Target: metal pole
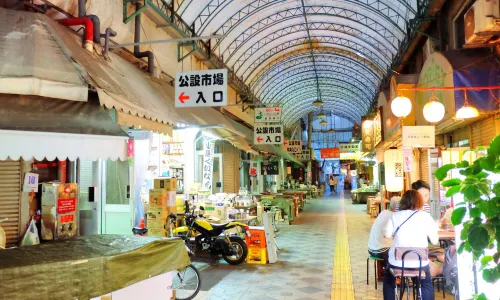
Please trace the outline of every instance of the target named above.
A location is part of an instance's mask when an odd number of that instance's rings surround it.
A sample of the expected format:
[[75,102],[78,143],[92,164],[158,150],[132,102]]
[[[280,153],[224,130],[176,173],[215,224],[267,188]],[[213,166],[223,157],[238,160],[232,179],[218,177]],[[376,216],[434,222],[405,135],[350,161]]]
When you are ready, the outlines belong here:
[[311,178],[309,178],[308,174],[306,174],[307,178],[306,182],[310,180],[311,185],[312,183],[312,145],[313,125],[313,112],[309,112],[308,115],[308,144],[307,148],[311,155],[310,154],[310,158],[307,164],[307,168],[308,172],[311,172]]
[[194,41],[208,39],[218,39],[223,38],[227,35],[213,35],[211,36],[190,37],[188,38],[179,38],[163,40],[147,41],[138,42],[121,44],[111,45],[110,44],[109,48],[118,48],[132,46],[136,46],[148,44],[150,45],[153,44],[159,44],[175,42],[181,42]]

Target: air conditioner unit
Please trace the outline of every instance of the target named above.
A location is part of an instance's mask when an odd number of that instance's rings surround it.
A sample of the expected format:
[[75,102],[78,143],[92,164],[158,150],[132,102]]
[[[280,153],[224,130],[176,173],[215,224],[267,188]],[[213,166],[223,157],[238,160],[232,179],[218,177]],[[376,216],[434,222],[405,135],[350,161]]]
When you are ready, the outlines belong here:
[[466,44],[480,44],[488,42],[494,35],[500,34],[500,9],[499,0],[477,0],[469,10],[464,15],[465,36]]

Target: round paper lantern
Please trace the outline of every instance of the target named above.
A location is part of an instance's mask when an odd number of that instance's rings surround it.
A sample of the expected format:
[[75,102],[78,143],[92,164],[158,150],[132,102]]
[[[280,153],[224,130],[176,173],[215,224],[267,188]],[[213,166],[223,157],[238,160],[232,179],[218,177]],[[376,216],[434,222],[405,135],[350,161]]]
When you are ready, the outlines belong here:
[[402,151],[401,149],[389,149],[384,152],[385,179],[386,190],[390,192],[401,192],[404,188],[403,158]]
[[444,105],[440,102],[436,100],[431,100],[424,106],[423,111],[424,118],[429,122],[434,123],[436,123],[442,120],[445,114],[445,109]]
[[410,100],[406,97],[402,96],[397,96],[391,103],[391,108],[392,112],[395,116],[399,118],[403,118],[409,115],[411,111],[412,107],[412,104]]
[[456,113],[456,117],[457,119],[461,119],[474,118],[479,116],[479,114],[478,110],[474,107],[470,106],[467,104],[464,105],[464,106],[459,109]]

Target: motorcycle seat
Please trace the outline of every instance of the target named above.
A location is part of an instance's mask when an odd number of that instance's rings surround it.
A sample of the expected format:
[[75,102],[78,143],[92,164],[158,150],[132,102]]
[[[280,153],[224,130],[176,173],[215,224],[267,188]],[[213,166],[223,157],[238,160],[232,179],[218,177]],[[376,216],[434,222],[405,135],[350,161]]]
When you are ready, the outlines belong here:
[[148,231],[148,229],[146,228],[142,228],[134,227],[133,230],[132,229],[134,235],[142,235],[147,233]]
[[226,227],[230,222],[226,222],[228,223],[220,224],[212,224],[211,222],[211,226],[215,229],[213,230],[219,231],[225,229]]

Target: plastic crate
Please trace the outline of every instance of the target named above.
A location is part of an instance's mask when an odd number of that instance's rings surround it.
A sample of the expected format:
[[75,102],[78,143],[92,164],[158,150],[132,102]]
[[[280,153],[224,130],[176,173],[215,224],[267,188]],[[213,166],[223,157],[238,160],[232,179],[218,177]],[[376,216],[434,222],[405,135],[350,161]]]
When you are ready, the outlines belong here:
[[266,248],[249,248],[248,251],[247,260],[247,264],[266,264],[267,262],[267,252]]
[[260,229],[249,229],[248,231],[250,234],[250,238],[247,234],[246,237],[246,243],[248,248],[266,248],[266,238],[265,231]]

